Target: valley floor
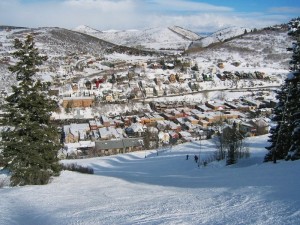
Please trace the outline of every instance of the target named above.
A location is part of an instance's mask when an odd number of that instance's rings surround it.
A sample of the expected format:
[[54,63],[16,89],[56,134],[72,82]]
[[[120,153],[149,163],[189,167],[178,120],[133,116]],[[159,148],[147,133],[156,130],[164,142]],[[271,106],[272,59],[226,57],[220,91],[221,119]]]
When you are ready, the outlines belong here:
[[[82,160],[66,161],[64,163],[75,162],[81,165],[87,165],[94,168],[95,174],[91,175],[80,174],[75,172],[63,171],[60,177],[54,179],[51,184],[44,186],[30,186],[0,189],[0,225],[23,224],[31,225],[38,224],[51,225],[62,224],[205,224],[300,224],[300,182],[297,178],[300,167],[300,162],[280,161],[275,165],[271,163],[261,163],[266,152],[264,148],[267,144],[267,136],[246,139],[252,156],[248,159],[242,160],[234,166],[225,166],[223,162],[214,162],[205,167],[197,165],[193,160],[193,156],[200,153],[200,158],[204,159],[215,152],[214,142],[202,140],[200,148],[199,142],[190,142],[176,147],[156,155],[156,151],[137,152],[128,154]],[[185,160],[188,153],[190,160]]]

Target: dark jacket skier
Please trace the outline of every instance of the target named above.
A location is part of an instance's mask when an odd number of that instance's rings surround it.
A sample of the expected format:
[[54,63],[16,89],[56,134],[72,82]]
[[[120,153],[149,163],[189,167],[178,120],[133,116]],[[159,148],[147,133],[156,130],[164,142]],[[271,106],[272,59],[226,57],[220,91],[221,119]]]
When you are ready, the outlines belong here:
[[197,163],[198,161],[198,156],[196,154],[194,157],[195,162]]

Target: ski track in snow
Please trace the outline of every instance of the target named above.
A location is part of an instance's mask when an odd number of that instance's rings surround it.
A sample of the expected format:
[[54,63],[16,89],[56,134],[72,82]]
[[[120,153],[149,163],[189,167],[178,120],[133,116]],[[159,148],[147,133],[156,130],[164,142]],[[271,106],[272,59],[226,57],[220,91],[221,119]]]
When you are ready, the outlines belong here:
[[[251,153],[251,157],[246,160],[242,160],[236,165],[224,167],[224,162],[213,162],[206,167],[200,166],[199,169],[193,159],[193,154],[199,154],[199,143],[192,142],[177,146],[156,156],[156,150],[144,151],[106,157],[89,159],[64,161],[64,163],[77,162],[78,164],[92,166],[95,170],[95,175],[88,175],[67,171],[63,171],[60,177],[54,179],[49,185],[41,186],[29,186],[0,189],[0,225],[7,225],[21,224],[32,225],[40,224],[47,225],[64,224],[77,225],[100,224],[240,224],[300,224],[300,206],[299,181],[295,178],[300,167],[300,163],[280,161],[277,165],[262,162],[265,150],[267,136],[248,138]],[[213,143],[209,141],[202,141],[200,155],[203,159],[214,152]],[[185,160],[185,154],[190,154],[190,160]]]

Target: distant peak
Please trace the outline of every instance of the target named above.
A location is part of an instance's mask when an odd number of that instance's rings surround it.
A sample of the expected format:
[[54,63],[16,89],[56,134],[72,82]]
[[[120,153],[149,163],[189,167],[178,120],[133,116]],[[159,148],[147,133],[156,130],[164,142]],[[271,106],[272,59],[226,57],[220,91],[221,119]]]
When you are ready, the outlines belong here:
[[80,25],[78,26],[72,30],[83,33],[98,33],[102,31],[97,30],[86,25]]

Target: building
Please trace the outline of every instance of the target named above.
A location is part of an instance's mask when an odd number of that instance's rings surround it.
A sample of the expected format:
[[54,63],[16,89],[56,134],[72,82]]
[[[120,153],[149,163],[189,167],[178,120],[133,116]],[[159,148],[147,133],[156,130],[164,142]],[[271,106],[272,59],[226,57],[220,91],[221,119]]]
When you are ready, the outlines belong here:
[[65,108],[82,108],[91,107],[94,103],[94,97],[90,96],[86,97],[64,97],[63,100],[62,106]]
[[133,151],[142,150],[143,143],[143,139],[141,138],[122,138],[124,139],[110,140],[104,140],[96,141],[95,144],[95,149],[96,155],[100,156],[103,155],[109,155],[113,154],[124,153]]
[[65,139],[65,143],[74,143],[85,140],[88,138],[88,132],[90,131],[90,127],[88,123],[83,123],[81,124],[75,124],[65,125],[64,127]]

